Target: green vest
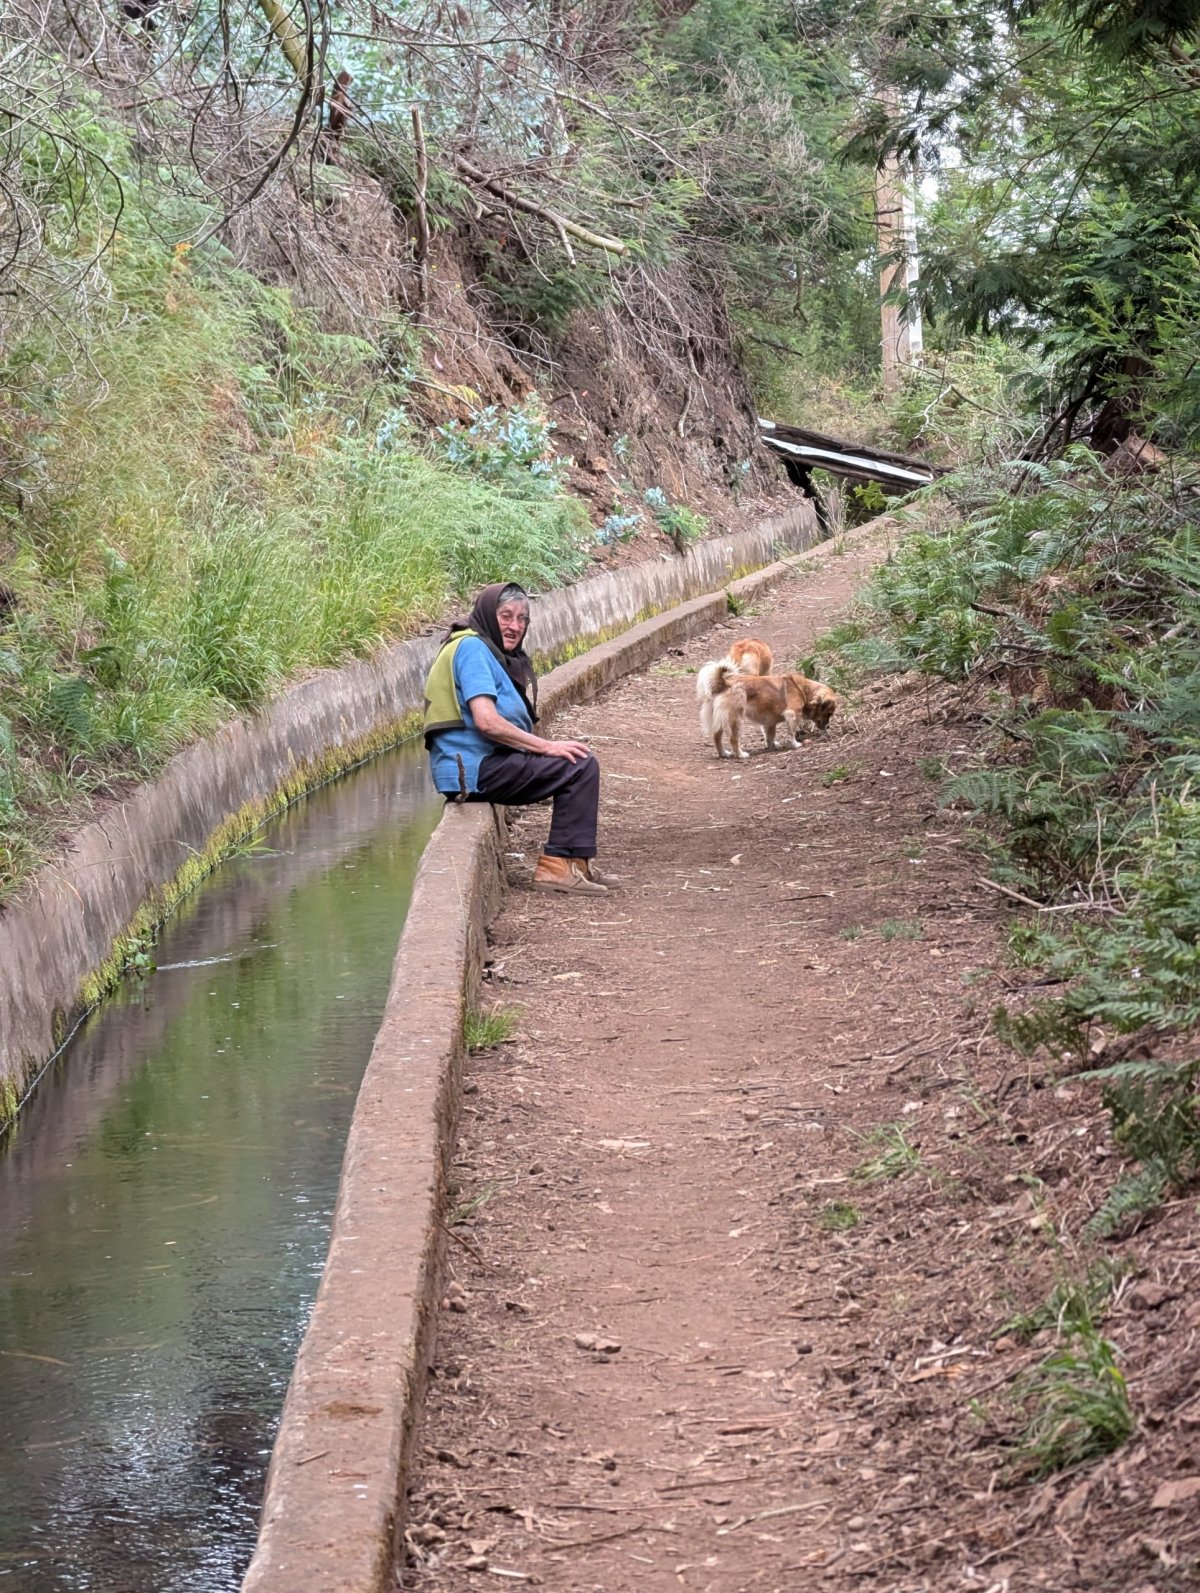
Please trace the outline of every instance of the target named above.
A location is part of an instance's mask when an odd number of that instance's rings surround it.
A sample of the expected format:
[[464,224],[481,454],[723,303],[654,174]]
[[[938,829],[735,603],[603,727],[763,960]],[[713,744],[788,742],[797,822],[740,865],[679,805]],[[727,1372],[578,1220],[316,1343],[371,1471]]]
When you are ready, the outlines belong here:
[[431,668],[425,685],[423,722],[425,745],[429,746],[431,737],[438,732],[461,727],[465,722],[455,686],[453,668],[455,652],[463,640],[478,633],[469,629],[454,632],[438,653]]

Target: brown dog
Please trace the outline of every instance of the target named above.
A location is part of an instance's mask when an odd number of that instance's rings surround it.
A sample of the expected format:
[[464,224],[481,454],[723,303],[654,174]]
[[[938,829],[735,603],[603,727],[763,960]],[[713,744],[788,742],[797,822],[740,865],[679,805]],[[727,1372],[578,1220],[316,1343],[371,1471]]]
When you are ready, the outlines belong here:
[[759,639],[751,638],[742,638],[732,644],[729,649],[727,657],[738,673],[750,675],[766,676],[771,674],[773,665],[773,654],[769,645]]
[[[831,689],[796,672],[775,676],[751,676],[734,673],[727,660],[703,666],[697,678],[697,696],[700,703],[701,726],[706,738],[711,737],[719,756],[745,759],[750,755],[740,747],[740,730],[745,719],[762,726],[768,750],[776,750],[775,736],[780,724],[785,725],[789,736],[788,747],[796,748],[799,722],[803,719],[819,730],[826,729],[838,702]],[[728,737],[729,751],[723,744]]]

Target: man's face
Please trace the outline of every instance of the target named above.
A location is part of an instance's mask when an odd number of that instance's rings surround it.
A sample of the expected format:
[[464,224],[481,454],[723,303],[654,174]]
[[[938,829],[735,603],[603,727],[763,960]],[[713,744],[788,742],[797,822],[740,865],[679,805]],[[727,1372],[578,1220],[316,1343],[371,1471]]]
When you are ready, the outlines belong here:
[[521,645],[529,623],[529,606],[523,601],[514,599],[499,605],[496,611],[497,622],[505,651],[513,651]]

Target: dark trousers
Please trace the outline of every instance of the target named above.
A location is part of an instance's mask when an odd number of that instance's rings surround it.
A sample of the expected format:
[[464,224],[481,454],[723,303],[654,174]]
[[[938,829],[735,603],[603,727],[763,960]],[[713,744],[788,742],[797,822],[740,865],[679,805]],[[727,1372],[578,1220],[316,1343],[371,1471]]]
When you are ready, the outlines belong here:
[[553,806],[549,836],[544,849],[546,856],[592,859],[596,854],[600,767],[594,755],[572,764],[566,758],[546,756],[508,748],[499,748],[486,756],[479,769],[478,788],[470,800],[517,806],[552,798]]

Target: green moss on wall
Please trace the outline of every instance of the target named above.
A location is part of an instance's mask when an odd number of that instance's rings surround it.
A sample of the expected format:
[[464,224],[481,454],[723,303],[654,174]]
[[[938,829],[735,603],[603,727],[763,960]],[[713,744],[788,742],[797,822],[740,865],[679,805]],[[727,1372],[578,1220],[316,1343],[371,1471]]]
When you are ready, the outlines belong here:
[[0,1134],[15,1119],[21,1098],[16,1082],[8,1077],[0,1077]]
[[247,802],[216,829],[203,849],[189,857],[173,878],[145,902],[123,934],[114,941],[108,958],[83,981],[76,1003],[85,1010],[95,1005],[152,946],[161,927],[181,903],[221,862],[237,851],[252,834],[294,802],[371,757],[391,748],[419,731],[422,716],[415,711],[370,731],[349,743],[328,749],[295,765],[287,779],[268,797]]
[[534,668],[541,674],[570,661],[599,646],[624,634],[639,624],[664,612],[677,604],[648,604],[628,620],[577,636],[549,651],[534,653]]
[[[236,852],[255,831],[296,801],[367,760],[420,732],[422,714],[414,711],[386,723],[345,744],[325,750],[295,765],[286,780],[269,796],[246,803],[218,827],[202,850],[190,856],[171,880],[152,894],[112,944],[108,957],[81,982],[74,1006],[75,1018],[92,1008],[116,985],[126,970],[143,964],[162,927],[184,899],[224,860]],[[0,1077],[0,1134],[14,1119],[24,1092],[44,1059],[27,1058],[20,1080]],[[60,1009],[54,1013],[53,1032],[56,1048],[67,1037],[69,1016]]]

